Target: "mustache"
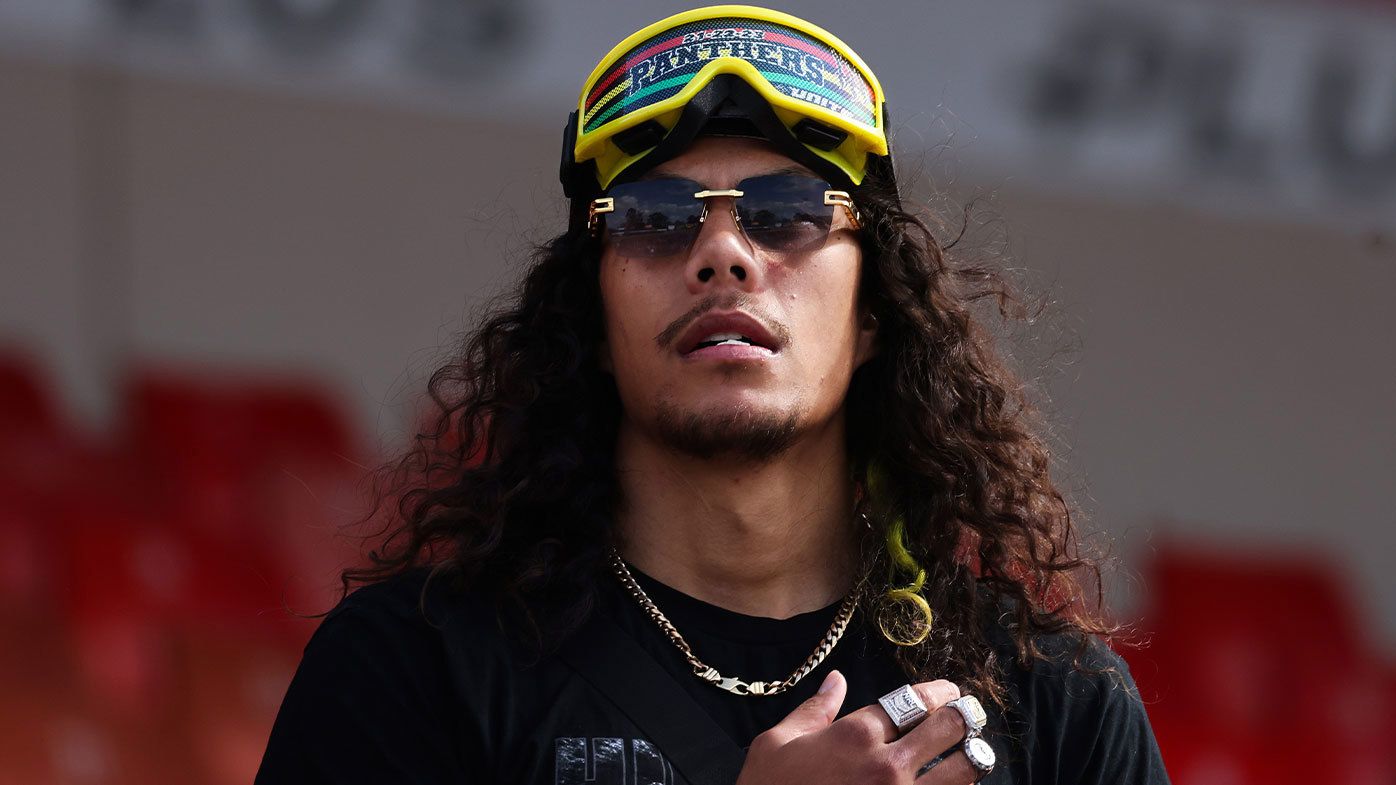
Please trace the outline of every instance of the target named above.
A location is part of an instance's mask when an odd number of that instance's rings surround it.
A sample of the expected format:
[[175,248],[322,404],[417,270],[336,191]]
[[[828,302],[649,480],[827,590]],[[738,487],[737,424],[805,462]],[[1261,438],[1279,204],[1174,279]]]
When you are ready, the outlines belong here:
[[670,323],[653,338],[660,349],[668,349],[689,325],[711,310],[719,309],[728,310],[741,310],[761,322],[782,345],[789,342],[789,330],[784,324],[764,313],[756,305],[755,298],[743,292],[730,292],[723,294],[711,294],[701,300],[685,313]]

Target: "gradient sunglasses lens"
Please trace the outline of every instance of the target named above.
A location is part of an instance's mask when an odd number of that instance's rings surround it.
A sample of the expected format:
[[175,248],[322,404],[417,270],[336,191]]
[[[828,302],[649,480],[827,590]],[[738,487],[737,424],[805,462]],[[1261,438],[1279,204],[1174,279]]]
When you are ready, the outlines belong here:
[[805,252],[822,246],[831,231],[836,205],[827,200],[831,185],[821,179],[802,174],[780,173],[747,178],[737,185],[738,197],[722,192],[700,195],[706,188],[690,180],[675,178],[663,178],[620,184],[609,190],[609,196],[596,203],[611,202],[599,215],[609,240],[617,253],[627,257],[660,258],[686,253],[701,230],[706,198],[735,198],[737,219],[743,233],[754,246],[769,251],[785,253]]
[[631,257],[664,257],[684,253],[692,244],[702,226],[703,202],[694,195],[703,188],[692,181],[674,178],[637,181],[614,186],[608,193],[614,200],[614,210],[605,216],[605,226],[609,241],[620,255]]
[[744,195],[735,201],[742,230],[753,244],[771,251],[798,252],[811,250],[823,244],[832,227],[835,205],[825,204],[825,194],[832,187],[821,179],[795,174],[773,174],[744,179],[737,187]]

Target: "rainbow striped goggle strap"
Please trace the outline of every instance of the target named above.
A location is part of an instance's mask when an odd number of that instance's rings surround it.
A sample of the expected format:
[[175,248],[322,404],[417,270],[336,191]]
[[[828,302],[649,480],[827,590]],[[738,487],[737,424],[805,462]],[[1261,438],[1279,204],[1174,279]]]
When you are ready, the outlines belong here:
[[812,152],[843,170],[855,184],[863,181],[868,154],[888,156],[882,87],[865,63],[847,45],[823,29],[788,14],[750,6],[725,5],[696,9],[659,21],[626,38],[601,60],[585,83],[579,100],[574,155],[575,162],[595,161],[599,185],[605,189],[617,175],[649,151],[624,150],[614,142],[617,135],[653,120],[667,132],[676,124],[685,104],[720,74],[732,74],[756,89],[792,133],[803,120],[815,121],[830,130],[815,144],[806,144]]

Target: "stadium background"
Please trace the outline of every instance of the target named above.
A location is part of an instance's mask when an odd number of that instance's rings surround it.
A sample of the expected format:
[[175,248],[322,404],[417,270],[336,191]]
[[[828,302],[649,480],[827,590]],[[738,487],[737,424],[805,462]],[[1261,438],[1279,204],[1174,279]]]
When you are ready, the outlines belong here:
[[[563,225],[555,168],[561,127],[584,74],[619,37],[685,4],[623,0],[602,5],[549,0],[13,0],[0,6],[0,783],[248,782],[312,618],[334,601],[334,573],[360,551],[339,529],[362,512],[364,471],[399,450],[416,427],[424,381],[488,297],[507,288],[532,243]],[[877,70],[889,94],[901,174],[948,228],[975,203],[967,249],[1001,260],[1052,307],[1039,322],[1004,337],[1052,419],[1066,487],[1125,563],[1110,590],[1116,613],[1152,633],[1152,646],[1129,653],[1175,781],[1187,785],[1336,781],[1396,783],[1396,570],[1396,405],[1396,4],[1388,2],[1194,0],[1172,3],[991,0],[782,3],[778,4],[840,34]]]

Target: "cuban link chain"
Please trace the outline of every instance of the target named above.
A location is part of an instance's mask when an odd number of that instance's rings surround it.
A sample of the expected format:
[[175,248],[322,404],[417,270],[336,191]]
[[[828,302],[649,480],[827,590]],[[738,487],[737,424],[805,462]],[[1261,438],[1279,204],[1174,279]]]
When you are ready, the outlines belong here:
[[737,695],[776,695],[787,691],[817,667],[835,647],[843,635],[856,608],[861,586],[850,593],[843,603],[833,623],[813,653],[787,678],[778,682],[746,681],[733,677],[726,677],[697,658],[689,645],[673,625],[638,584],[617,552],[612,548],[609,553],[613,571],[631,596],[640,604],[650,618],[662,629],[673,644],[683,653],[695,675],[720,688]]

